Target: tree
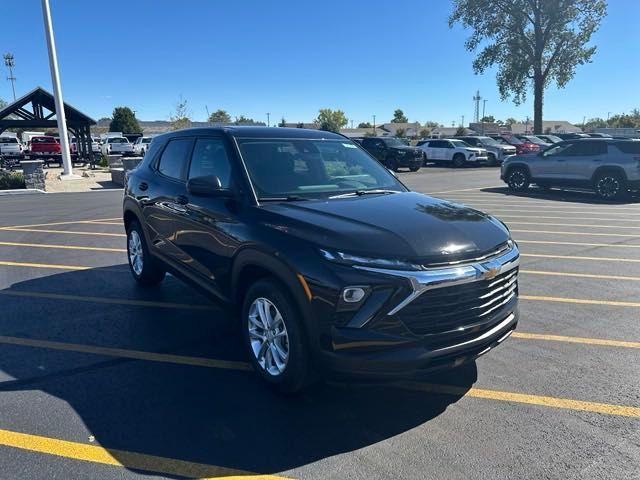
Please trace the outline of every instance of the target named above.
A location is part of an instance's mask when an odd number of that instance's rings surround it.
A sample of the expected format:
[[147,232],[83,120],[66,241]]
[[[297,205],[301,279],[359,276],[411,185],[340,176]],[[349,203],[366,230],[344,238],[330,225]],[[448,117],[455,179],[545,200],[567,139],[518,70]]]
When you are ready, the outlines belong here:
[[372,124],[369,122],[362,122],[358,124],[358,128],[366,129],[367,128],[372,128]]
[[431,130],[427,128],[425,128],[420,130],[419,135],[420,138],[428,138],[431,132]]
[[441,127],[441,126],[438,122],[432,121],[426,121],[424,125],[425,127],[431,129]]
[[191,123],[189,111],[187,105],[187,100],[182,98],[182,96],[180,96],[179,100],[175,107],[174,113],[170,116],[171,130],[177,130],[190,127]]
[[286,127],[286,120],[284,116],[281,119],[280,123],[277,125],[280,127]]
[[336,132],[337,133],[349,123],[347,118],[342,110],[333,110],[326,108],[319,110],[318,116],[314,121],[319,124],[321,130]]
[[396,130],[395,137],[400,138],[404,138],[405,136],[405,129],[401,128],[399,128]]
[[400,109],[396,109],[394,112],[393,118],[390,123],[408,123],[408,119],[404,114],[404,112]]
[[466,130],[463,126],[459,126],[456,131],[455,134],[455,136],[462,136],[466,135]]
[[111,121],[109,127],[109,131],[115,132],[132,133],[142,133],[142,129],[139,124],[132,110],[128,107],[116,107],[113,112]]
[[496,122],[495,118],[491,115],[487,115],[489,116],[485,116],[479,121],[486,123],[496,123]]
[[220,109],[214,112],[209,116],[208,121],[210,123],[228,124],[231,123],[231,118],[227,111]]
[[508,126],[510,126],[514,124],[518,123],[516,119],[512,117],[508,117],[505,121],[504,124]]
[[0,109],[1,109],[7,106],[8,105],[7,102],[0,98]]
[[466,50],[473,51],[482,45],[482,49],[473,62],[473,70],[479,75],[494,65],[498,65],[497,82],[502,100],[512,96],[515,105],[525,101],[528,88],[532,85],[534,98],[534,133],[542,133],[543,91],[553,80],[560,89],[573,78],[577,66],[590,62],[596,50],[596,46],[586,46],[606,13],[606,0],[454,0],[454,9],[449,18],[449,26],[459,23],[473,31],[465,44]]

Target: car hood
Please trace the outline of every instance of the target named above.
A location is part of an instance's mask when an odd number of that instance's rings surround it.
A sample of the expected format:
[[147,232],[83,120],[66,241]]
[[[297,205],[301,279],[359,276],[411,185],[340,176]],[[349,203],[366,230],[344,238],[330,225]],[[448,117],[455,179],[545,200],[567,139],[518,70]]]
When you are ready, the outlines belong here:
[[509,232],[503,224],[491,216],[470,208],[414,192],[406,192],[384,195],[368,195],[350,198],[263,204],[260,208],[266,214],[262,224],[325,248],[374,257],[418,259],[424,263],[437,263],[475,257],[490,252],[509,239]]

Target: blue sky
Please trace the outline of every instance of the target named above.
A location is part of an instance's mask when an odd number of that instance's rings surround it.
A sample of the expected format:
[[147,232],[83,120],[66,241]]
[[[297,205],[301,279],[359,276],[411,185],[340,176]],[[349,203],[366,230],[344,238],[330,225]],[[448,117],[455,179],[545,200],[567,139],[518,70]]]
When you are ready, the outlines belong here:
[[[510,116],[520,119],[532,114],[532,102],[519,106],[499,100],[494,70],[477,77],[471,67],[473,56],[462,47],[467,33],[459,27],[449,29],[446,21],[452,5],[448,0],[366,0],[318,1],[286,0],[267,1],[167,0],[111,0],[107,1],[51,0],[65,100],[95,118],[109,116],[115,106],[128,105],[144,120],[167,119],[181,95],[187,99],[192,119],[203,120],[206,116],[205,106],[266,121],[266,112],[271,112],[272,121],[284,115],[288,122],[311,121],[321,107],[341,108],[356,125],[376,114],[378,123],[390,120],[394,108],[402,108],[411,121],[433,120],[449,125],[464,115],[466,123],[473,115],[472,97],[477,89],[487,101],[486,113],[502,119]],[[640,106],[640,50],[636,36],[640,14],[639,0],[610,0],[608,14],[592,41],[599,47],[592,63],[578,68],[576,76],[564,90],[548,89],[545,100],[545,119],[580,122],[583,117],[607,116],[607,112],[625,112]],[[18,96],[37,85],[51,88],[40,0],[3,1],[0,51],[15,54]],[[3,64],[0,98],[10,100],[12,94]]]

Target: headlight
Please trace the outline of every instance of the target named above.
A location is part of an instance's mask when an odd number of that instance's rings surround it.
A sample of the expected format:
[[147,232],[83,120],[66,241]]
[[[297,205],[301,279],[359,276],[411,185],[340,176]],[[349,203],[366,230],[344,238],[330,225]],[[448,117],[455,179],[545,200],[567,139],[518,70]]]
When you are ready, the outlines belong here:
[[327,260],[332,262],[350,266],[356,265],[387,269],[406,270],[422,270],[421,266],[406,261],[395,259],[389,259],[365,257],[342,252],[334,252],[323,249],[319,249],[321,255]]

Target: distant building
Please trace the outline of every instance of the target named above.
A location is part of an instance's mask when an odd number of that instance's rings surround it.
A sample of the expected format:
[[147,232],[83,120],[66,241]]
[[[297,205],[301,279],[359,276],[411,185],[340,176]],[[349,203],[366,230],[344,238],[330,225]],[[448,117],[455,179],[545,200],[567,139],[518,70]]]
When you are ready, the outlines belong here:
[[[459,127],[437,127],[432,129],[430,134],[430,138],[440,138],[451,137],[455,136],[458,131]],[[465,127],[464,131],[464,135],[477,135],[476,131]]]
[[[567,121],[543,120],[543,124],[542,133],[545,134],[568,133],[577,133],[582,132],[581,128],[574,125]],[[516,134],[529,134],[533,133],[533,121],[526,123],[516,123],[511,125],[510,128],[511,133]]]
[[492,122],[473,122],[469,124],[469,129],[470,129],[476,132],[480,135],[491,135],[498,134],[502,131],[506,129],[506,127]]
[[376,129],[379,129],[383,131],[378,135],[385,136],[397,136],[398,131],[402,129],[404,137],[418,137],[422,127],[419,122],[401,123],[393,123],[385,123],[380,125],[376,125]]
[[618,136],[632,138],[640,138],[640,128],[618,128],[600,127],[594,129],[594,132],[599,133],[607,134],[613,136]]

